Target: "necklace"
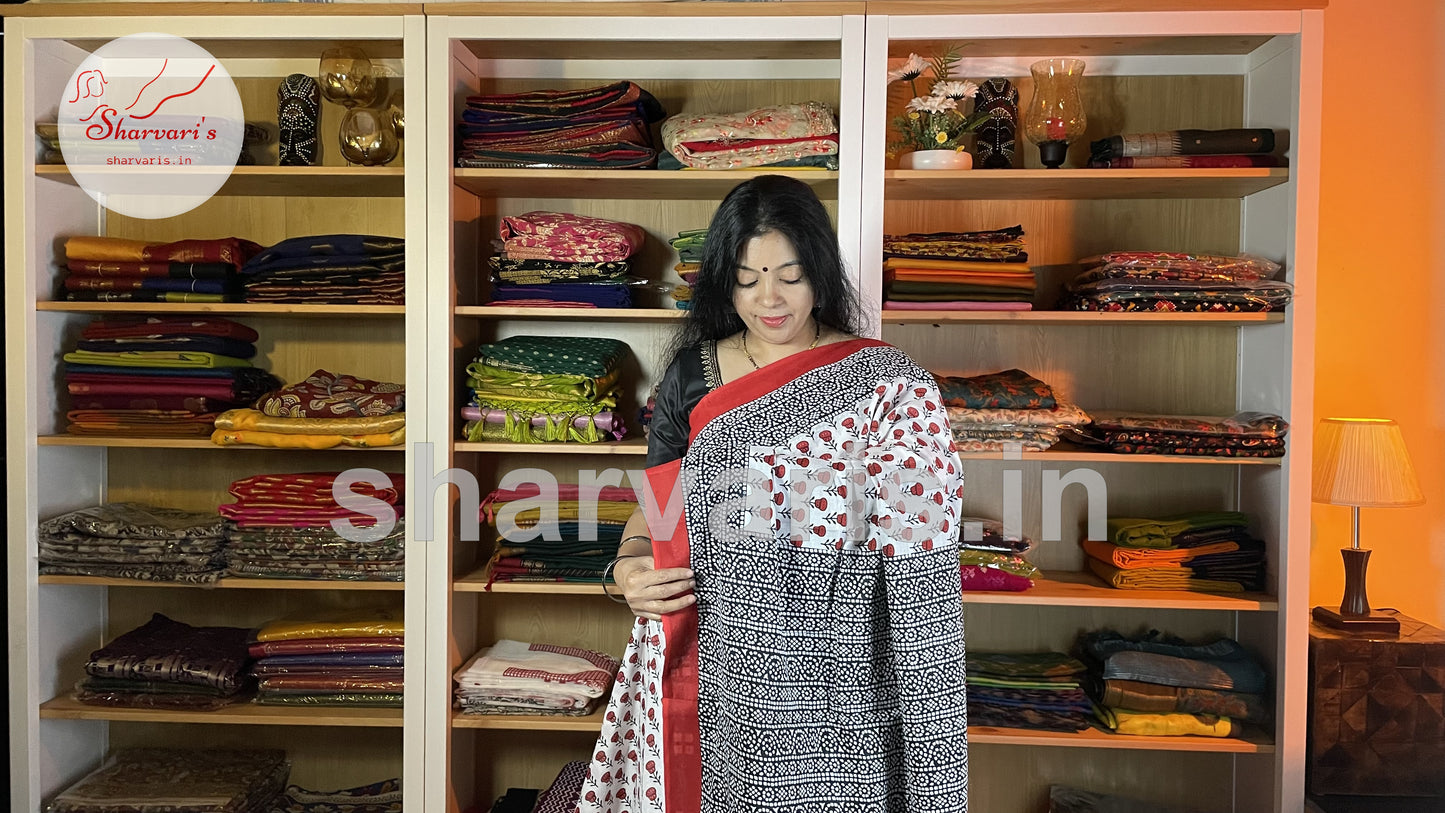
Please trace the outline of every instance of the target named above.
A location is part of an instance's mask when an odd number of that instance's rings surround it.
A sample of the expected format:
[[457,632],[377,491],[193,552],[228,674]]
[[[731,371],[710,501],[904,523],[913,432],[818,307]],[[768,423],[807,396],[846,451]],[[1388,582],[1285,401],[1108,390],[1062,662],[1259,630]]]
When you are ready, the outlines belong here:
[[[745,327],[743,332],[741,342],[743,351],[748,361],[751,363],[755,370],[762,369],[747,348],[746,339],[748,331]],[[815,336],[813,341],[808,348],[810,350],[816,348],[821,337],[821,324],[815,320]]]

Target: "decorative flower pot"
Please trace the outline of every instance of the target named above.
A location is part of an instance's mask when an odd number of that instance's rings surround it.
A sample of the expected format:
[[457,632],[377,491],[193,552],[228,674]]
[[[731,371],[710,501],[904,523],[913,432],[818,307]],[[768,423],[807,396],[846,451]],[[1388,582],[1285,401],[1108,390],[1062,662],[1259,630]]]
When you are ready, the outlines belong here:
[[971,170],[973,162],[971,154],[965,151],[938,149],[936,150],[923,150],[906,153],[901,156],[899,165],[901,169],[924,170]]

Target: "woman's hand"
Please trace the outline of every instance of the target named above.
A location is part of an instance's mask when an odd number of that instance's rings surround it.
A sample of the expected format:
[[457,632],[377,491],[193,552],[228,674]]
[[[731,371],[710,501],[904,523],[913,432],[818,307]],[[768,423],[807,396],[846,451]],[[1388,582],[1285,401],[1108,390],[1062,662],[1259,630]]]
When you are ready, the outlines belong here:
[[627,558],[620,561],[614,566],[613,575],[631,610],[636,616],[652,620],[660,620],[662,615],[687,607],[695,602],[695,595],[690,592],[695,586],[694,573],[688,568],[655,569],[653,556],[648,555]]

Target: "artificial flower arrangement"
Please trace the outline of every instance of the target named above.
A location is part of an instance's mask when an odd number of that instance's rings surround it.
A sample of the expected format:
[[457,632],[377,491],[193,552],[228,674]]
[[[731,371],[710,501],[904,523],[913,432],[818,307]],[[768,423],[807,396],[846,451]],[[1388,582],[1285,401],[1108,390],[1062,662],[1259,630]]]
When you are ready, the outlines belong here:
[[[906,104],[906,114],[894,117],[892,125],[900,139],[888,144],[888,156],[894,157],[907,152],[926,150],[963,150],[964,136],[993,116],[991,112],[965,114],[961,107],[978,92],[978,86],[971,81],[952,79],[952,73],[960,59],[957,49],[951,46],[946,52],[929,60],[911,52],[903,65],[887,74],[889,84],[906,81],[914,97]],[[918,81],[931,73],[932,86],[928,95],[918,95]]]

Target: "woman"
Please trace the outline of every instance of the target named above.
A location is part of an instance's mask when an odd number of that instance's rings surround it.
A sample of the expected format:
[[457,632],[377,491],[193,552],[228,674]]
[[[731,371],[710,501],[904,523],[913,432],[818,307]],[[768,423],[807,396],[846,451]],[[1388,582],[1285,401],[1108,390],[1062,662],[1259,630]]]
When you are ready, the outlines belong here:
[[826,212],[808,186],[785,176],[761,176],[740,184],[724,199],[709,228],[691,312],[657,395],[648,453],[650,493],[628,523],[612,575],[637,618],[582,793],[578,811],[965,811],[967,777],[961,604],[956,543],[963,474],[932,377],[894,347],[858,336],[858,310]]

